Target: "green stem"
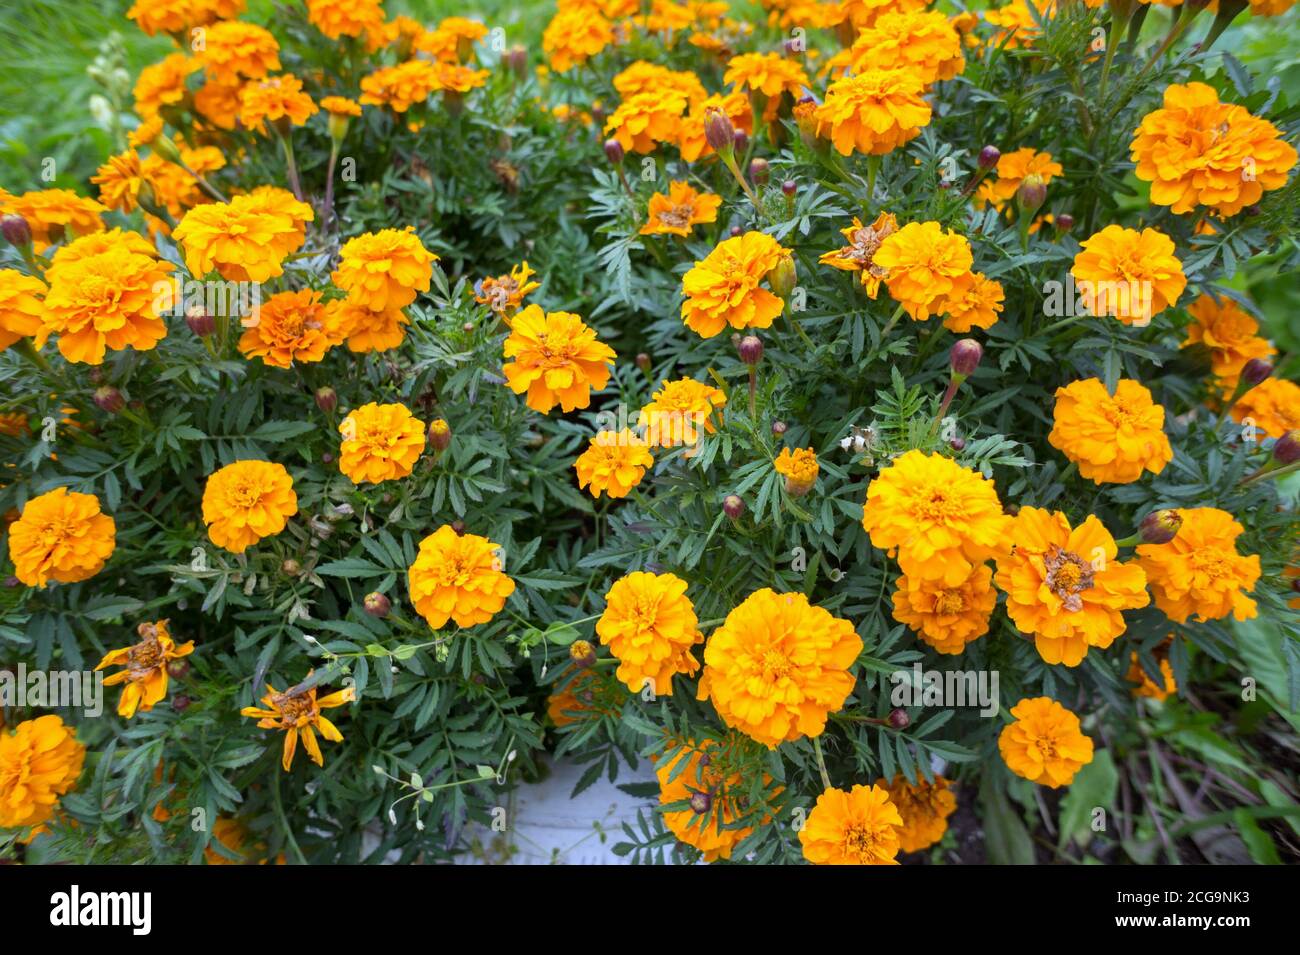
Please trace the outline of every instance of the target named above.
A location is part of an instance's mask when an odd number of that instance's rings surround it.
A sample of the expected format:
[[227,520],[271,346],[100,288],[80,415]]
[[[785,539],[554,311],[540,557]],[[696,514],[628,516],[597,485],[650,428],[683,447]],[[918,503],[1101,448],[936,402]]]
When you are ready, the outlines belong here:
[[829,790],[834,788],[831,782],[826,765],[819,737],[813,737],[813,741],[815,754],[824,789]]

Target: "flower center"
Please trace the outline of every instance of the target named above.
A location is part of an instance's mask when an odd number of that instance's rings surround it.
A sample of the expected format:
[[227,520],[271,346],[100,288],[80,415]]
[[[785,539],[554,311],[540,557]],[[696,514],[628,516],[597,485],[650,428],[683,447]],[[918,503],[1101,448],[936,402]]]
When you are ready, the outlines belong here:
[[1082,609],[1082,600],[1079,594],[1093,586],[1095,572],[1091,564],[1084,560],[1080,555],[1064,550],[1054,544],[1049,546],[1044,561],[1047,572],[1046,583],[1049,589],[1061,599],[1065,608],[1072,612]]
[[876,847],[879,841],[879,831],[873,828],[861,823],[847,826],[844,833],[844,851],[846,855],[862,860],[873,858],[876,854]]
[[957,504],[948,497],[945,490],[936,488],[929,491],[918,500],[916,511],[918,516],[932,521],[943,521],[958,515],[960,509]]
[[773,649],[768,649],[763,652],[761,663],[764,678],[770,681],[775,681],[786,677],[793,668],[787,656],[779,650]]
[[692,204],[682,204],[657,213],[657,219],[666,225],[675,228],[684,228],[689,225],[694,210]]
[[1055,741],[1051,739],[1039,737],[1034,742],[1034,746],[1043,761],[1046,761],[1057,758],[1058,752]]
[[232,487],[229,495],[232,503],[239,507],[247,509],[257,506],[261,500],[261,490],[257,485],[251,482],[239,482]]
[[965,599],[959,590],[944,590],[935,595],[934,610],[935,614],[957,614],[965,610]]
[[1195,572],[1206,576],[1212,579],[1216,579],[1231,575],[1231,565],[1223,551],[1215,548],[1207,548],[1193,551],[1190,558],[1190,562]]

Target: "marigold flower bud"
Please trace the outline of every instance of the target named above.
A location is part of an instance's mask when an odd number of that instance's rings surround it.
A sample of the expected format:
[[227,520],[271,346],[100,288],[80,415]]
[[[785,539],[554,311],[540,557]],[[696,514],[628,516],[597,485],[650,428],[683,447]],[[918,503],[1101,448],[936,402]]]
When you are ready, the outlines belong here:
[[729,231],[730,237],[734,238],[739,236],[743,234],[743,229],[737,225],[733,225]]
[[296,576],[301,573],[302,567],[299,561],[293,558],[287,558],[282,562],[281,571],[288,576]]
[[782,192],[787,197],[792,197],[796,194],[798,186],[795,180],[785,180],[782,184]]
[[960,339],[952,347],[950,351],[950,366],[953,375],[964,378],[973,373],[978,366],[982,358],[982,348],[978,342],[972,339]]
[[753,366],[759,363],[763,357],[764,347],[761,339],[754,335],[747,335],[739,341],[737,346],[740,358],[745,364]]
[[980,151],[978,158],[978,164],[980,169],[988,170],[996,166],[1001,157],[1000,149],[993,145],[986,145]]
[[747,133],[742,129],[736,129],[733,136],[733,143],[735,151],[742,154],[748,149],[749,142]]
[[1285,465],[1293,463],[1300,459],[1300,430],[1292,429],[1283,434],[1276,442],[1273,448],[1273,457],[1280,464]]
[[1063,232],[1069,232],[1072,228],[1074,224],[1074,217],[1068,213],[1061,213],[1055,217],[1055,226],[1058,231]]
[[769,181],[770,173],[770,166],[767,160],[761,157],[757,157],[750,162],[749,171],[751,181],[757,185],[764,185]]
[[363,606],[366,613],[372,617],[383,618],[387,616],[391,609],[391,600],[385,595],[378,592],[371,592],[364,597]]
[[705,110],[704,129],[706,141],[710,147],[720,154],[726,154],[734,149],[735,129],[729,117],[725,111],[716,107],[710,107]]
[[742,498],[735,494],[731,494],[724,498],[723,505],[724,514],[729,518],[733,520],[739,519],[745,512],[746,506]]
[[785,434],[788,428],[785,422],[779,420],[772,422],[771,431],[774,436],[779,437]]
[[788,300],[797,282],[797,269],[792,255],[784,255],[768,275],[768,280],[773,292],[783,299]]
[[30,244],[32,240],[32,235],[29,224],[23,216],[15,214],[8,214],[0,218],[0,231],[6,240],[13,245],[21,248]]
[[186,677],[190,670],[190,664],[188,660],[184,659],[176,659],[168,662],[166,667],[168,675],[172,678],[177,679],[182,679]]
[[906,710],[902,708],[895,708],[889,713],[887,718],[890,726],[898,730],[906,729],[910,724],[911,720]]
[[1152,544],[1164,544],[1173,540],[1176,536],[1183,523],[1183,517],[1174,509],[1162,509],[1149,513],[1141,522],[1139,528],[1139,535],[1143,543]]
[[527,48],[519,44],[514,44],[506,53],[505,60],[507,67],[521,79],[525,77],[527,72],[528,54]]
[[315,392],[315,402],[320,410],[327,413],[331,412],[337,407],[338,399],[337,394],[334,389],[324,385]]
[[1250,358],[1242,368],[1241,379],[1249,387],[1257,386],[1271,376],[1274,370],[1274,366],[1266,360],[1258,358]]
[[466,530],[466,524],[461,520],[454,520],[451,525],[452,529],[457,535],[462,536]]
[[215,318],[200,305],[192,305],[186,310],[185,321],[192,333],[199,337],[205,337],[214,333],[216,326]]
[[1017,201],[1021,213],[1025,215],[1031,215],[1041,207],[1046,199],[1047,190],[1046,185],[1041,176],[1032,173],[1024,178],[1016,193]]
[[148,144],[151,150],[170,163],[177,164],[181,163],[181,154],[175,143],[165,135],[160,135]]
[[428,442],[430,446],[439,451],[445,450],[450,444],[452,440],[452,431],[448,423],[441,417],[431,422],[428,429]]
[[621,143],[616,139],[607,139],[604,144],[604,151],[606,156],[610,163],[616,166],[622,165],[625,157],[625,150]]
[[712,797],[708,792],[702,791],[697,791],[692,794],[690,798],[690,805],[692,810],[697,814],[702,815],[710,811],[712,803]]
[[181,694],[172,698],[171,702],[171,706],[174,712],[181,713],[188,709],[191,704],[191,698],[187,695]]
[[597,661],[596,651],[591,643],[584,639],[580,639],[573,642],[569,648],[569,656],[578,668],[583,669],[591,668]]
[[116,414],[124,408],[126,403],[122,393],[116,388],[108,384],[97,389],[93,394],[93,400],[97,407],[109,414]]
[[643,372],[648,374],[651,371],[652,363],[651,357],[646,353],[642,352],[636,355],[635,362],[638,368]]
[[335,143],[340,143],[345,139],[349,125],[349,117],[342,114],[331,113],[328,117],[327,124],[327,131],[331,139]]
[[965,449],[966,443],[964,439],[960,437],[954,437],[948,442],[951,449],[955,451],[959,452]]

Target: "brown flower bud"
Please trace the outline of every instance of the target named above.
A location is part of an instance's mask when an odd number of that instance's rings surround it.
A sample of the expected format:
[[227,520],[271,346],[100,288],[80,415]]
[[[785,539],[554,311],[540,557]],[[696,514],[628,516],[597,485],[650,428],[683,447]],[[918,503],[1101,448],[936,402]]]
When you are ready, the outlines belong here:
[[770,173],[770,165],[767,160],[761,157],[757,157],[750,162],[749,171],[751,181],[756,185],[764,185],[769,181]]
[[109,414],[115,414],[119,412],[125,407],[126,403],[122,393],[116,388],[108,384],[95,390],[93,394],[93,400],[97,407]]
[[1242,368],[1241,379],[1249,387],[1254,387],[1266,380],[1273,374],[1274,366],[1266,360],[1258,358],[1250,358]]
[[281,565],[281,571],[288,576],[298,576],[302,571],[302,566],[300,562],[293,558],[286,558]]
[[327,386],[323,386],[316,391],[314,396],[316,404],[320,410],[326,413],[330,413],[337,407],[338,397],[334,389]]
[[612,139],[605,140],[604,147],[604,151],[606,156],[610,163],[616,166],[620,166],[624,162],[625,156],[625,150],[621,143],[616,139]]
[[1300,430],[1292,429],[1283,434],[1275,443],[1272,451],[1274,459],[1280,464],[1285,465],[1293,463],[1300,459]]
[[1061,213],[1054,219],[1056,229],[1061,232],[1069,232],[1072,228],[1074,224],[1074,217],[1068,213]]
[[428,444],[436,450],[441,451],[449,447],[452,440],[452,431],[448,423],[441,417],[431,422],[428,429]]
[[391,610],[391,600],[384,594],[377,592],[372,592],[364,596],[363,606],[366,613],[371,616],[382,619],[388,615]]
[[1174,539],[1182,525],[1183,519],[1177,510],[1171,509],[1162,509],[1149,513],[1141,522],[1139,528],[1139,536],[1144,543],[1151,544],[1166,544]]
[[1041,176],[1031,173],[1023,179],[1016,193],[1017,203],[1022,215],[1031,215],[1039,209],[1046,200],[1047,188],[1045,183]]
[[527,72],[528,54],[527,48],[519,44],[513,44],[507,52],[504,59],[507,67],[519,78],[524,78]]
[[978,155],[978,165],[980,169],[986,170],[991,169],[997,165],[1001,157],[1000,149],[993,145],[986,145],[980,151]]
[[739,341],[737,346],[740,359],[747,365],[757,365],[763,357],[764,347],[761,339],[754,335],[747,335]]
[[973,339],[959,339],[952,347],[950,351],[950,366],[952,373],[955,377],[965,378],[974,372],[982,359],[982,348],[978,342]]
[[729,117],[725,111],[717,107],[709,107],[705,109],[704,124],[705,137],[709,146],[721,154],[729,154],[733,150],[736,131]]
[[712,803],[712,797],[707,791],[696,791],[691,796],[689,801],[692,811],[697,814],[702,815],[710,811]]
[[214,333],[216,326],[215,318],[200,305],[192,305],[186,310],[185,321],[192,333],[199,337],[205,337]]
[[459,536],[463,536],[466,530],[466,525],[464,521],[458,519],[452,522],[451,526],[454,532]]
[[652,362],[651,358],[647,353],[641,352],[636,355],[635,362],[638,368],[644,373],[649,373],[652,366]]
[[910,724],[911,720],[906,710],[902,708],[895,708],[889,713],[887,718],[889,725],[895,729],[900,730],[907,728]]
[[782,184],[782,192],[787,198],[791,198],[796,194],[798,186],[796,180],[785,180]]
[[187,695],[181,694],[172,698],[171,702],[171,706],[174,712],[181,713],[185,712],[192,703],[191,698]]
[[595,664],[597,660],[596,650],[590,642],[583,639],[573,641],[569,648],[569,654],[571,659],[578,668],[583,669],[589,668]]
[[778,420],[772,423],[771,427],[771,431],[774,436],[779,437],[783,436],[786,432],[788,428],[785,422]]
[[6,214],[0,220],[0,232],[8,242],[17,247],[22,248],[32,243],[32,235],[30,227],[26,219],[20,215],[14,214]]
[[723,505],[723,510],[726,516],[733,520],[739,519],[745,512],[746,506],[742,498],[735,494],[731,494],[724,498]]

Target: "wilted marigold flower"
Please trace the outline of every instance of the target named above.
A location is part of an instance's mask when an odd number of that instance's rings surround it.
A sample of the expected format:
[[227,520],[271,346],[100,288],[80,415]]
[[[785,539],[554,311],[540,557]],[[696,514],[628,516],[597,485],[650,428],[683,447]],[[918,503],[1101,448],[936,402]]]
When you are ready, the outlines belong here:
[[766,587],[754,593],[728,614],[724,623],[711,636],[705,648],[705,670],[699,685],[699,699],[711,699],[722,721],[770,748],[804,736],[815,737],[823,732],[828,715],[839,710],[855,684],[855,677],[849,672],[863,645],[852,624],[812,604],[800,593],[779,594]]
[[496,277],[487,277],[476,283],[474,293],[475,301],[486,306],[497,315],[504,317],[510,316],[521,307],[526,296],[540,287],[540,283],[532,280],[534,273],[526,261],[522,261],[519,265],[512,267],[509,274]]
[[709,808],[703,813],[690,808],[662,813],[664,824],[680,841],[701,851],[706,862],[730,858],[733,848],[754,831],[752,826],[738,827],[734,825],[745,813],[745,798],[734,794],[743,787],[741,774],[724,772],[720,768],[726,757],[726,745],[709,739],[701,744],[688,739],[676,756],[656,770],[660,788],[659,803],[664,806],[685,801],[703,801]]
[[947,818],[957,809],[956,797],[950,788],[950,782],[942,776],[936,776],[932,782],[919,775],[916,784],[911,784],[903,774],[897,774],[890,783],[883,779],[877,780],[876,786],[885,789],[902,819],[902,826],[899,831],[900,850],[904,852],[915,852],[923,850],[939,842],[948,828]]
[[605,595],[606,607],[596,625],[596,633],[618,661],[617,678],[633,692],[640,693],[648,684],[656,695],[672,695],[672,677],[678,673],[689,675],[699,671],[700,665],[691,652],[691,647],[704,641],[693,606],[686,594],[687,582],[670,573],[656,574],[637,570],[617,580]]
[[1251,358],[1270,359],[1276,353],[1269,342],[1258,335],[1259,323],[1229,298],[1217,300],[1207,293],[1203,293],[1186,309],[1194,320],[1187,328],[1183,348],[1202,344],[1210,352],[1211,371],[1224,391],[1231,392],[1236,386],[1243,367]]
[[806,495],[815,484],[819,473],[819,466],[815,450],[810,448],[791,449],[787,447],[781,450],[773,465],[775,472],[785,477],[785,487],[788,494],[797,497]]
[[604,133],[616,140],[627,152],[650,153],[661,143],[673,143],[678,140],[682,122],[682,115],[688,106],[685,97],[673,90],[638,93],[622,101],[605,122]]
[[1277,127],[1237,105],[1220,103],[1217,91],[1206,83],[1192,82],[1185,85],[1171,84],[1164,91],[1163,107],[1145,115],[1136,131],[1131,149],[1137,178],[1152,183],[1150,197],[1152,204],[1168,206],[1174,214],[1186,213],[1203,206],[1224,219],[1259,201],[1264,192],[1282,188],[1297,160],[1297,150],[1283,139]]
[[1287,379],[1270,377],[1246,392],[1231,409],[1233,419],[1244,426],[1248,422],[1272,438],[1280,438],[1288,432],[1300,428],[1300,385]]
[[201,62],[210,78],[226,85],[237,84],[243,79],[259,79],[281,68],[278,43],[272,34],[260,26],[236,20],[228,20],[213,24],[205,29],[202,49],[194,51],[196,58]]
[[1079,665],[1091,647],[1106,648],[1127,628],[1121,611],[1144,607],[1151,601],[1145,589],[1146,576],[1137,562],[1119,562],[1116,542],[1100,521],[1090,514],[1079,527],[1072,529],[1064,514],[1026,506],[1014,518],[1007,534],[1015,546],[1011,554],[997,557],[996,584],[1007,593],[1007,614],[1021,632],[1033,635],[1040,657],[1049,664]]
[[323,755],[316,737],[316,731],[329,742],[343,742],[343,736],[331,721],[322,714],[323,709],[338,707],[356,701],[355,688],[351,686],[317,699],[317,689],[278,691],[268,683],[266,687],[268,692],[261,700],[262,707],[250,706],[241,708],[241,716],[258,719],[258,728],[283,730],[286,734],[283,745],[282,767],[285,772],[290,771],[299,739],[301,739],[311,761],[319,767],[324,765]]
[[371,402],[355,409],[340,423],[339,430],[343,435],[338,464],[341,472],[356,484],[381,482],[404,477],[410,474],[426,443],[425,426],[402,403],[379,404]]
[[0,726],[0,829],[33,829],[26,841],[43,831],[45,824],[53,817],[59,798],[71,791],[81,773],[86,748],[76,740],[73,730],[56,715],[47,715],[19,723],[12,732]]
[[441,89],[438,72],[434,64],[426,60],[412,59],[395,66],[381,68],[362,78],[360,82],[362,104],[388,107],[398,114],[406,113],[411,107],[425,103],[431,93]]
[[801,65],[796,61],[776,53],[751,52],[734,56],[727,64],[724,81],[739,90],[748,91],[763,108],[764,120],[769,121],[776,117],[783,92],[797,102],[810,81]]
[[911,578],[905,575],[898,578],[893,596],[893,618],[919,634],[922,640],[940,653],[953,655],[962,653],[966,646],[987,632],[998,595],[992,586],[992,569],[982,563],[963,581],[951,586],[939,579]]
[[965,289],[968,283],[973,257],[969,243],[965,237],[951,231],[945,232],[938,222],[913,222],[890,234],[882,241],[873,258],[874,264],[886,272],[885,280],[890,294],[913,320],[922,321],[947,309],[949,296]]
[[132,718],[137,711],[146,712],[167,696],[169,678],[167,667],[170,662],[188,656],[194,649],[193,640],[178,645],[170,635],[167,619],[139,626],[140,642],[131,646],[111,651],[105,655],[96,667],[96,672],[111,666],[123,666],[122,670],[104,679],[105,686],[127,683],[120,697],[117,712],[126,719]]
[[204,203],[189,210],[173,232],[173,238],[184,247],[186,265],[195,277],[201,278],[215,268],[223,278],[234,281],[262,282],[281,275],[284,258],[301,247],[305,237],[305,224],[315,218],[310,206],[297,200],[285,190],[267,187],[245,195],[236,196],[228,203]]
[[938,81],[951,79],[964,71],[965,63],[961,38],[946,16],[936,11],[917,10],[885,13],[877,18],[873,25],[861,31],[846,54],[852,72],[859,73],[872,69],[904,71],[918,76],[926,87]]
[[888,790],[878,785],[854,785],[850,791],[827,789],[818,798],[799,835],[805,859],[814,864],[835,865],[897,865],[896,856],[901,847],[900,835],[904,824],[898,809],[891,800]]
[[1138,382],[1122,378],[1117,384],[1115,394],[1111,396],[1098,378],[1079,380],[1057,389],[1053,428],[1048,437],[1048,442],[1078,466],[1080,475],[1097,483],[1133,483],[1147,470],[1158,475],[1172,459],[1172,447],[1163,429],[1165,413],[1163,407],[1153,401],[1150,392]]
[[992,481],[940,454],[911,450],[892,461],[868,486],[863,522],[874,546],[895,555],[905,575],[920,580],[940,580],[949,587],[958,587],[970,577],[977,565],[1005,550],[1009,519],[1004,513]]
[[643,235],[671,234],[687,238],[695,225],[715,222],[722,197],[708,193],[700,194],[685,181],[672,181],[667,195],[660,193],[653,194],[648,202],[647,221],[638,232]]
[[1093,741],[1082,733],[1078,717],[1059,703],[1047,697],[1020,700],[1010,711],[1015,720],[1002,729],[998,743],[1003,760],[1013,773],[1033,782],[1054,788],[1070,784],[1078,770],[1093,760]]
[[814,112],[817,136],[830,139],[838,153],[847,156],[855,151],[869,155],[883,155],[901,146],[919,134],[921,128],[929,124],[932,110],[922,98],[924,87],[920,77],[908,71],[873,69],[836,80],[828,87],[824,101]]
[[41,327],[43,307],[41,298],[47,291],[46,284],[36,277],[26,275],[14,269],[2,269],[0,273],[0,351],[4,350],[22,338],[35,335]]
[[686,325],[705,338],[713,337],[729,325],[736,329],[768,327],[784,308],[783,300],[759,285],[790,251],[766,233],[750,231],[719,243],[705,259],[696,263],[683,277],[683,301],[681,315]]
[[590,391],[606,386],[616,356],[613,350],[597,340],[596,333],[575,314],[564,312],[544,313],[539,306],[530,305],[512,319],[510,336],[504,341],[504,357],[511,360],[502,368],[509,387],[517,394],[527,393],[526,403],[534,410],[546,415],[558,403],[565,412],[587,407],[590,403]]
[[280,533],[298,509],[292,478],[282,464],[258,460],[240,460],[221,468],[207,478],[202,501],[202,517],[208,528],[208,536],[215,545],[233,553],[242,553],[251,545],[266,537]]
[[653,466],[653,458],[645,441],[627,428],[620,431],[600,431],[592,439],[587,449],[575,460],[574,465],[581,488],[588,488],[593,498],[598,498],[602,492],[612,499],[623,498],[640,483],[647,469]]
[[21,216],[26,221],[31,233],[34,250],[39,254],[55,243],[77,236],[83,236],[105,230],[100,216],[108,210],[97,201],[81,197],[68,189],[47,189],[28,192],[18,196],[0,196],[0,214]]
[[442,629],[450,619],[459,627],[464,628],[487,622],[503,608],[506,600],[515,590],[515,582],[502,571],[496,544],[484,537],[467,533],[459,536],[450,525],[444,525],[421,541],[417,558],[408,570],[408,585],[412,603],[433,630]]
[[880,284],[888,274],[886,270],[875,263],[874,257],[884,239],[898,230],[897,220],[893,214],[881,212],[870,226],[866,226],[855,216],[850,227],[841,230],[841,234],[848,243],[845,247],[824,253],[818,261],[841,270],[858,272],[861,284],[871,299],[877,298]]
[[1253,591],[1261,572],[1259,555],[1239,555],[1235,541],[1245,530],[1228,512],[1215,508],[1178,508],[1183,521],[1175,537],[1165,544],[1140,544],[1137,548],[1138,561],[1145,572],[1157,607],[1175,622],[1184,623],[1193,615],[1199,621],[1224,619],[1231,614],[1238,622],[1257,616],[1256,602],[1246,595]]
[[100,571],[114,552],[116,524],[111,516],[101,513],[100,502],[94,495],[68,491],[65,486],[28,499],[19,517],[8,529],[9,555],[19,581],[30,587],[45,588],[49,582],[74,583],[88,579]]
[[331,276],[336,285],[347,292],[349,300],[374,311],[405,307],[414,301],[418,292],[428,291],[432,274],[432,263],[439,258],[425,248],[411,226],[403,230],[385,229],[375,233],[366,233],[349,240],[341,249],[339,266]]
[[999,313],[1003,312],[1004,292],[1001,284],[985,277],[984,273],[968,273],[968,275],[958,277],[952,290],[944,300],[943,307],[946,314],[943,323],[945,328],[956,333],[966,333],[975,328],[987,329],[999,320]]
[[558,72],[566,72],[576,65],[580,65],[615,42],[614,31],[609,21],[596,10],[577,7],[560,9],[543,31],[542,43],[550,68]]
[[646,428],[646,440],[651,447],[694,446],[703,434],[713,433],[716,429],[712,419],[713,409],[725,406],[727,398],[721,390],[689,378],[683,378],[671,382],[665,379],[660,389],[652,394],[652,400],[641,409],[637,423]]
[[201,62],[182,53],[172,53],[159,62],[145,67],[141,71],[133,89],[135,112],[142,118],[158,115],[163,108],[181,104],[188,92],[186,78],[201,68]]
[[342,37],[360,37],[368,31],[381,28],[385,22],[381,0],[307,0],[308,19],[326,37],[336,40]]
[[259,358],[270,367],[289,368],[295,362],[309,363],[320,361],[328,350],[343,339],[338,329],[329,323],[334,316],[320,300],[322,294],[307,288],[297,291],[282,292],[270,297],[249,315],[240,319],[245,329],[238,342],[239,351],[249,358]]
[[1081,250],[1075,257],[1071,272],[1077,283],[1084,307],[1095,316],[1115,316],[1126,325],[1145,326],[1152,317],[1177,302],[1187,283],[1172,240],[1162,232],[1149,228],[1138,231],[1111,224],[1080,243]]
[[319,110],[309,95],[303,92],[301,80],[289,73],[250,81],[241,88],[239,119],[246,128],[259,133],[264,132],[264,122],[268,121],[273,125],[286,121],[292,125],[301,125]]

